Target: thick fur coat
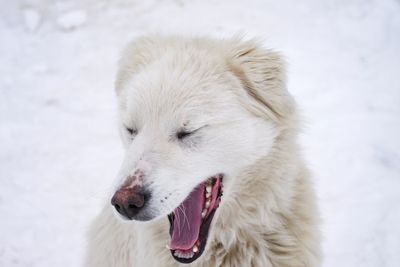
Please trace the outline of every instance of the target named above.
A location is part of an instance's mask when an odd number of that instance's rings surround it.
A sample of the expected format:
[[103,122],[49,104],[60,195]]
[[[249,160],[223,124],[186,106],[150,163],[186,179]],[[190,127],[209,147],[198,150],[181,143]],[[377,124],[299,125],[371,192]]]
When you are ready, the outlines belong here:
[[[119,218],[108,200],[100,214],[93,220],[88,237],[88,249],[85,262],[86,267],[174,267],[181,266],[208,267],[213,266],[230,267],[313,267],[320,266],[321,258],[319,216],[309,172],[302,158],[297,139],[299,121],[295,104],[286,88],[284,64],[279,54],[264,48],[256,40],[244,41],[238,38],[226,40],[217,40],[206,38],[191,38],[150,36],[133,41],[122,54],[116,85],[119,109],[121,136],[127,153],[115,183],[116,189],[124,182],[129,174],[140,167],[145,170],[144,180],[151,184],[153,196],[149,204],[152,220],[145,222],[123,221]],[[166,246],[170,242],[168,215],[179,205],[195,186],[211,175],[224,171],[224,196],[212,222],[206,247],[202,256],[188,266],[174,260]],[[170,137],[169,131],[192,122],[195,128],[207,124],[192,140],[182,144]],[[135,137],[130,136],[124,127],[135,128]],[[159,201],[167,192],[170,198],[163,203]]]

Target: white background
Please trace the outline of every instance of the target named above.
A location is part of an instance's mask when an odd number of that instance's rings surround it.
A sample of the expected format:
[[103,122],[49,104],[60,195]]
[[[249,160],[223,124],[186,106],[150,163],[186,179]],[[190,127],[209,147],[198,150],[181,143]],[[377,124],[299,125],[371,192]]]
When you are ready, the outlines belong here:
[[53,0],[21,1],[0,0],[0,267],[27,266],[38,267],[79,266],[84,252],[84,234],[90,221],[108,199],[107,193],[116,174],[123,154],[116,128],[116,117],[113,84],[118,54],[126,42],[136,36],[151,32],[197,34],[225,37],[241,31],[250,37],[261,36],[266,46],[283,52],[289,64],[288,74],[290,91],[295,95],[305,118],[305,127],[301,138],[305,155],[313,171],[323,217],[325,267],[398,267],[400,261],[400,0],[309,0],[305,1],[239,0],[210,1],[200,0],[131,1],[115,0],[57,1]]

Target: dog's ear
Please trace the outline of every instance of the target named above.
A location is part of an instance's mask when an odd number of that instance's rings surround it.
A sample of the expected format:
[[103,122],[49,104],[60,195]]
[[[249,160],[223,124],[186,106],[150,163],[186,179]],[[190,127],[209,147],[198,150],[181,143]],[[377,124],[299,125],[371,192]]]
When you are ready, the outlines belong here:
[[284,62],[280,54],[276,52],[262,48],[258,41],[252,40],[250,41],[234,41],[233,44],[235,44],[229,55],[230,60],[228,64],[230,69],[240,81],[247,94],[252,99],[250,108],[256,113],[266,115],[271,119],[279,123],[288,118],[294,113],[294,103],[293,99],[286,89],[285,72]]

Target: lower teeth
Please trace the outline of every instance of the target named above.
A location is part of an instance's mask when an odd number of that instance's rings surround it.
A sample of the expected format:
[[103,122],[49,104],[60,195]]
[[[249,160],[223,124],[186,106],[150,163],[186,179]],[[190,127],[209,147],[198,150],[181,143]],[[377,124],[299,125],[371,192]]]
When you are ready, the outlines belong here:
[[179,251],[175,251],[174,254],[174,256],[181,258],[186,258],[184,259],[192,258],[194,255],[195,254],[191,251],[185,252]]
[[206,187],[206,191],[207,193],[211,193],[212,189],[212,186],[211,185],[207,185]]
[[206,218],[205,217],[207,213],[207,210],[203,210],[202,215],[201,213],[202,218]]

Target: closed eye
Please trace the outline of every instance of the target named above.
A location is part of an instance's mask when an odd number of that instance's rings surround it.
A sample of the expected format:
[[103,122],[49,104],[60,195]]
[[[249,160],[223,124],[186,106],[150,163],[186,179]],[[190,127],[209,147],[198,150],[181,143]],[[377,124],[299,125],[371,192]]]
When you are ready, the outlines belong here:
[[191,132],[183,130],[181,131],[180,131],[176,133],[176,137],[180,140],[184,139],[184,138],[189,136],[195,132],[193,131]]
[[132,135],[132,136],[137,134],[137,130],[136,129],[125,126],[125,128],[130,135]]
[[207,126],[207,125],[201,127],[191,131],[183,129],[179,131],[176,133],[176,137],[178,140],[182,140],[192,135],[201,129]]

